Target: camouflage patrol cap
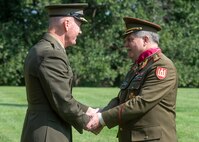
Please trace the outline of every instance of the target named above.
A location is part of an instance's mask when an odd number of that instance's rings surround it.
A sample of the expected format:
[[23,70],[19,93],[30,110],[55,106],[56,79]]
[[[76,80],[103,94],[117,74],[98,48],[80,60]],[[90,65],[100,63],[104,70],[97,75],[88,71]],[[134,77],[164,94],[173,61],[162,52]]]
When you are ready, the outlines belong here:
[[69,4],[56,4],[45,6],[46,10],[47,9],[49,17],[57,17],[61,16],[66,17],[73,17],[78,20],[82,22],[87,22],[87,21],[84,17],[83,10],[89,5],[86,3],[73,3]]
[[124,17],[123,19],[126,25],[126,29],[124,35],[125,36],[136,31],[141,31],[141,30],[145,31],[149,31],[157,33],[157,32],[161,30],[161,27],[158,25],[154,23],[144,20],[136,18],[128,17]]

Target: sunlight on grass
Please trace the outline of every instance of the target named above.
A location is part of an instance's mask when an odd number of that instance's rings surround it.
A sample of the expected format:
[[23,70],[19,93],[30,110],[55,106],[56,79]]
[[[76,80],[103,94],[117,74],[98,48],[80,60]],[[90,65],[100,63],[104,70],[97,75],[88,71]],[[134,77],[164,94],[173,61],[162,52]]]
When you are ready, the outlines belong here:
[[[19,142],[20,137],[27,105],[26,99],[25,88],[23,87],[0,87],[0,142]],[[177,109],[176,107],[177,114],[176,118],[178,139],[179,142],[197,142],[199,139],[199,106],[198,102],[199,98],[199,89],[190,89],[180,88],[178,92],[177,101]],[[73,92],[74,98],[83,103],[93,107],[102,107],[106,105],[113,97],[117,96],[119,89],[117,88],[102,88],[76,87],[78,88],[73,88]],[[91,133],[85,131],[83,135],[79,134],[76,130],[73,129],[73,142],[103,142],[105,141],[110,142],[118,142],[116,137],[117,133],[117,127],[113,128],[114,129],[109,129],[105,127],[98,136]]]

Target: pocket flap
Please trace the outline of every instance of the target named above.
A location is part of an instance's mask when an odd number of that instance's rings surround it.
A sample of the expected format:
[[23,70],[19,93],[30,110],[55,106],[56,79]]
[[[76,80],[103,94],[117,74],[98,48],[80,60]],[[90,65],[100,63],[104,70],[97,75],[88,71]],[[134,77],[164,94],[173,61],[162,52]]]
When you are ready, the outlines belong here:
[[131,82],[128,88],[128,89],[132,90],[133,89],[139,89],[141,84],[141,82],[136,80],[135,82],[135,80]]
[[154,140],[158,140],[160,139],[162,135],[162,131],[160,126],[155,126],[151,127],[148,127],[136,129],[131,131],[131,138],[132,142],[139,141],[147,141]]

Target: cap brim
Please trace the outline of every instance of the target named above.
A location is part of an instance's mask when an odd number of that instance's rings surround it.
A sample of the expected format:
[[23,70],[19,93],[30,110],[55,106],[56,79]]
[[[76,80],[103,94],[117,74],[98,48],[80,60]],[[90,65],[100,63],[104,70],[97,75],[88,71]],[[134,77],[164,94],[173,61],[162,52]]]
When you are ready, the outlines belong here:
[[89,22],[83,17],[79,17],[73,16],[74,18],[84,23],[85,23]]

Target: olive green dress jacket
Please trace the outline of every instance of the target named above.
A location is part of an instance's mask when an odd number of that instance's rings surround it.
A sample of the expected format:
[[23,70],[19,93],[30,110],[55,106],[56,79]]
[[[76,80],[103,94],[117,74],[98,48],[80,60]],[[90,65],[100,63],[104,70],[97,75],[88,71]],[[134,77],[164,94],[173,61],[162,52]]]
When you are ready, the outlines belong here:
[[172,62],[161,52],[158,52],[146,58],[142,62],[138,64],[134,64],[126,76],[126,77],[120,88],[121,89],[118,96],[110,101],[110,103],[103,109],[102,116],[107,127],[112,128],[119,124],[118,136],[119,142],[144,142],[148,141],[153,142],[177,142],[176,131],[176,126],[175,119],[176,115],[175,110],[176,106],[177,82],[177,73],[175,68]]
[[28,106],[23,129],[21,137],[21,142],[72,142],[72,135],[71,126],[73,126],[78,132],[82,133],[84,128],[89,121],[89,117],[85,113],[88,107],[80,103],[73,98],[72,93],[72,83],[73,75],[65,50],[59,43],[59,42],[48,33],[46,33],[42,39],[30,50],[25,61],[25,67],[24,67]]

